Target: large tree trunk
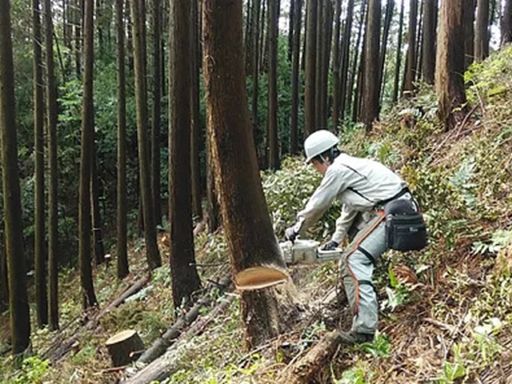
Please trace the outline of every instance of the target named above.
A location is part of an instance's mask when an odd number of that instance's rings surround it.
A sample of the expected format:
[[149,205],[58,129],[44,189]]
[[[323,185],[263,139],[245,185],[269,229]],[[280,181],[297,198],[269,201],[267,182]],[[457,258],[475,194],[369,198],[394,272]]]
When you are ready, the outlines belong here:
[[[206,0],[204,8],[205,75],[207,95],[209,137],[216,171],[216,185],[220,195],[220,201],[225,232],[229,249],[233,273],[237,273],[249,267],[267,265],[284,270],[285,266],[273,231],[261,184],[252,137],[249,133],[250,124],[248,111],[243,60],[242,31],[242,13],[241,2],[227,2],[220,0]],[[269,288],[256,291],[246,291],[242,293],[242,315],[245,321],[248,347],[254,347],[275,336],[290,324],[283,317],[293,316],[296,304],[288,286],[280,288]]]
[[192,10],[191,27],[191,57],[190,64],[192,72],[191,85],[191,171],[192,193],[192,211],[195,216],[200,219],[202,218],[202,199],[201,176],[200,157],[202,134],[200,115],[199,86],[199,69],[200,65],[199,36],[199,23],[198,0],[193,0],[191,3]]
[[477,62],[483,61],[489,54],[489,0],[477,0],[477,10],[475,32],[474,55]]
[[501,27],[501,45],[503,45],[512,42],[512,0],[505,0],[505,3],[503,9]]
[[269,30],[268,41],[269,53],[268,96],[268,132],[267,136],[268,148],[268,162],[269,168],[274,170],[278,169],[280,164],[279,153],[279,141],[277,115],[278,113],[277,76],[277,60],[278,28],[280,4],[280,0],[269,0],[269,9],[268,16]]
[[400,71],[401,67],[402,47],[402,34],[403,30],[404,8],[404,1],[401,1],[400,15],[399,22],[399,27],[397,41],[397,47],[396,58],[395,71],[394,84],[392,101],[394,104],[398,100],[399,88]]
[[127,159],[126,148],[126,98],[125,57],[125,50],[124,43],[125,37],[123,7],[124,0],[116,0],[116,20],[117,42],[117,97],[118,101],[117,108],[117,121],[118,125],[117,132],[117,220],[116,224],[117,242],[117,276],[121,279],[127,276],[129,272],[128,256],[127,251],[127,180],[126,163]]
[[[340,82],[340,104],[340,113],[339,111],[340,120],[343,120],[345,114],[347,102],[347,94],[351,94],[351,89],[348,88],[347,83],[349,72],[349,64],[350,50],[352,30],[353,16],[354,0],[348,0],[347,7],[347,12],[344,29],[342,43],[342,52]],[[355,52],[355,57],[357,54]]]
[[374,120],[378,118],[379,108],[379,92],[380,88],[379,79],[379,71],[374,69],[375,63],[379,63],[379,49],[380,35],[381,13],[381,4],[379,0],[370,0],[368,7],[368,19],[366,33],[366,44],[362,101],[362,121],[365,125],[367,131],[370,131]]
[[416,36],[417,22],[418,0],[410,0],[409,7],[409,15],[408,38],[407,61],[406,59],[405,78],[404,82],[403,91],[404,95],[408,97],[414,93],[414,83],[416,79],[416,73],[415,69],[416,59]]
[[50,329],[54,330],[59,327],[58,292],[58,261],[59,255],[58,232],[58,171],[57,148],[57,122],[58,116],[57,93],[57,82],[54,69],[53,44],[53,25],[51,7],[51,1],[45,0],[45,25],[47,84],[47,113],[48,151],[49,159],[48,222],[48,262],[49,284],[49,321]]
[[45,169],[44,156],[44,119],[43,78],[42,67],[43,69],[42,56],[41,21],[40,17],[41,11],[39,0],[32,0],[33,29],[33,87],[34,97],[33,101],[34,115],[34,148],[35,156],[34,176],[35,180],[34,189],[34,255],[36,310],[37,323],[40,328],[48,323],[48,303],[46,278],[47,274],[46,267],[47,259],[45,235],[45,188],[44,173]]
[[92,261],[91,242],[91,204],[90,185],[92,173],[92,161],[94,133],[93,77],[94,44],[93,35],[94,28],[93,23],[94,0],[85,0],[84,29],[84,67],[82,121],[81,144],[80,170],[79,231],[79,254],[81,283],[84,296],[84,307],[87,308],[97,305],[97,301],[94,290],[91,262]]
[[191,126],[191,100],[190,96],[191,74],[188,53],[197,46],[191,44],[191,30],[190,25],[191,15],[190,0],[176,0],[171,3],[169,36],[170,40],[170,58],[169,75],[170,79],[169,96],[170,107],[169,114],[170,118],[169,131],[169,173],[170,239],[170,264],[172,279],[172,293],[175,308],[181,307],[183,300],[188,300],[191,294],[202,286],[195,265],[191,197],[190,154]]
[[435,48],[436,28],[437,6],[437,0],[423,0],[423,33],[422,58],[423,80],[428,84],[434,84],[435,66]]
[[301,31],[302,9],[302,4],[303,0],[295,0],[294,10],[296,14],[294,17],[294,30],[292,52],[292,89],[291,112],[290,135],[290,154],[297,154],[298,150],[298,144],[299,132],[298,121],[300,101],[299,93],[300,81],[300,41]]
[[305,124],[304,129],[306,136],[317,130],[315,113],[316,109],[316,69],[317,43],[316,30],[317,32],[317,11],[318,5],[317,0],[307,0],[307,15],[306,19],[307,23],[306,30],[306,49],[305,53],[306,57],[305,62],[305,89],[304,112],[304,116]]
[[161,195],[160,186],[161,182],[160,173],[160,148],[161,114],[162,85],[162,79],[161,32],[161,20],[162,14],[161,0],[153,0],[152,9],[153,45],[153,66],[152,70],[153,74],[153,99],[152,118],[151,141],[151,179],[155,225],[161,224]]
[[150,166],[149,167],[150,158],[148,150],[148,143],[147,99],[145,75],[145,51],[143,47],[143,38],[145,28],[140,17],[139,0],[132,0],[131,5],[132,9],[133,21],[132,27],[133,31],[134,59],[135,83],[135,93],[137,116],[137,130],[140,189],[143,213],[144,233],[148,266],[150,270],[157,268],[161,265],[161,260],[157,244],[156,233],[156,228],[154,222],[154,212],[151,193]]
[[474,42],[475,18],[475,14],[476,0],[464,0],[464,48],[465,61],[464,68],[465,70],[473,63],[474,59]]
[[25,276],[26,274],[23,247],[23,230],[19,180],[17,134],[15,110],[14,73],[11,33],[10,0],[0,0],[0,62],[0,136],[2,163],[3,199],[4,213],[5,239],[9,279],[9,307],[11,338],[12,351],[16,354],[23,352],[30,344],[30,322],[28,301]]
[[464,45],[464,31],[463,18],[464,0],[442,1],[440,13],[440,26],[437,43],[436,68],[436,91],[438,98],[438,106],[440,119],[444,122],[446,130],[454,127],[458,122],[462,120],[465,112],[464,104],[466,100],[463,77],[464,69],[464,57],[463,53]]

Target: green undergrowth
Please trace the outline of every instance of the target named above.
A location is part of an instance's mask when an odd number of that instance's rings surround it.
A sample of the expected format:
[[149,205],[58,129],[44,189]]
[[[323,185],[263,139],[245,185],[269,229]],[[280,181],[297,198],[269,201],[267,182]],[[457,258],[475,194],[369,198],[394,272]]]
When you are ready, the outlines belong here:
[[[379,334],[374,342],[350,349],[340,349],[316,379],[320,383],[356,384],[379,383],[440,383],[506,382],[512,374],[510,348],[512,341],[512,117],[512,47],[507,47],[482,63],[473,65],[466,74],[469,116],[463,125],[446,132],[437,119],[436,100],[433,90],[422,84],[416,97],[402,101],[377,123],[369,136],[359,125],[347,126],[341,133],[343,148],[349,154],[377,159],[396,171],[405,179],[422,207],[429,229],[429,246],[421,252],[385,254],[375,274],[382,314]],[[183,352],[177,363],[178,370],[165,383],[274,383],[278,375],[333,326],[316,311],[310,322],[301,323],[295,330],[249,353],[245,350],[239,300],[236,296],[225,312],[213,319],[201,334],[179,344]],[[116,373],[100,373],[111,365],[104,347],[105,339],[126,328],[136,328],[147,345],[174,321],[175,313],[171,298],[171,281],[168,266],[156,270],[149,285],[135,298],[108,314],[101,322],[101,332],[85,335],[75,350],[59,364],[51,366],[36,356],[24,361],[14,375],[11,361],[5,358],[0,364],[0,381],[12,383],[27,382],[53,382],[112,383],[119,377]],[[263,173],[263,186],[276,235],[280,238],[319,183],[321,178],[299,158],[286,158],[280,171]],[[197,266],[203,281],[215,280],[229,272],[227,247],[221,230],[211,235],[205,231],[196,237]],[[310,303],[320,299],[327,289],[334,286],[339,278],[335,261],[315,266],[291,267],[291,274],[303,298]],[[73,330],[79,321],[80,305],[77,276],[69,271],[63,278],[62,317],[69,326],[63,333]],[[102,306],[127,286],[128,282],[117,282],[111,269],[97,269],[98,296]],[[337,205],[329,210],[323,219],[306,235],[322,242],[332,232],[339,209]],[[58,335],[44,330],[36,332],[33,345],[36,353],[44,351]],[[132,256],[135,266],[131,282],[142,275],[144,262],[142,246],[134,247]],[[217,295],[217,301],[230,297]]]

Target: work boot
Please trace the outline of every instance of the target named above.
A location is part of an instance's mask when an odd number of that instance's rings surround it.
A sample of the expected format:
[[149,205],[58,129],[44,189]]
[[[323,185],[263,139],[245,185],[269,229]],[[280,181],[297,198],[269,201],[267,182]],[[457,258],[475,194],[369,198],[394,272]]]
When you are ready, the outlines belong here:
[[358,332],[351,331],[347,332],[343,331],[340,331],[341,344],[350,345],[360,344],[368,342],[372,342],[374,338],[374,334],[356,333]]

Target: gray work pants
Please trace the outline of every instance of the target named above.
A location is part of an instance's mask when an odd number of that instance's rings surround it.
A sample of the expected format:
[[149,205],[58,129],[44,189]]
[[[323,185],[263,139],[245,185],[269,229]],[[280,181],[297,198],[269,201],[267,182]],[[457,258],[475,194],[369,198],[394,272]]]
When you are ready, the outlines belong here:
[[358,234],[349,246],[340,261],[340,266],[345,290],[349,303],[354,315],[351,331],[366,334],[374,334],[377,328],[378,318],[378,304],[376,292],[372,282],[372,277],[375,265],[382,254],[387,250],[385,238],[385,221],[379,216],[371,220]]

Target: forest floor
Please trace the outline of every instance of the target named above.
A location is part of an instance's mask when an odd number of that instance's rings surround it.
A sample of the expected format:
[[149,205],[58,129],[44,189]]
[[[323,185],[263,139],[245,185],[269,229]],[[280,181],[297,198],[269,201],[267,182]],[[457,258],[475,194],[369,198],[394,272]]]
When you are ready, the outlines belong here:
[[[377,123],[369,140],[359,126],[347,128],[342,135],[343,147],[348,153],[375,158],[398,171],[407,181],[422,205],[429,228],[430,244],[424,251],[413,253],[387,252],[375,274],[381,309],[379,332],[374,342],[351,348],[339,348],[313,383],[461,383],[512,384],[512,104],[512,48],[507,48],[466,72],[468,91],[468,117],[462,125],[446,133],[435,117],[435,95],[428,89],[421,89],[417,97],[403,101]],[[193,337],[181,341],[173,375],[164,383],[275,383],[285,370],[305,353],[330,330],[346,327],[349,314],[342,294],[337,290],[339,277],[336,261],[322,264],[290,267],[290,273],[308,312],[304,319],[291,331],[250,352],[246,352],[237,291],[210,291],[211,303],[200,311],[200,318],[206,318],[216,304],[231,297],[226,309],[212,318]],[[173,323],[177,316],[172,306],[170,273],[165,262],[152,276],[145,288],[101,318],[94,330],[83,331],[69,353],[53,365],[41,358],[48,349],[72,336],[95,314],[81,315],[78,276],[74,271],[63,273],[61,280],[61,331],[37,330],[33,339],[33,349],[38,357],[26,359],[22,368],[14,371],[12,358],[4,356],[0,366],[0,381],[13,383],[40,382],[115,383],[125,371],[113,370],[104,342],[114,333],[127,329],[137,329],[147,347]],[[278,237],[312,191],[319,178],[298,159],[287,159],[279,172],[264,174],[264,188]],[[218,281],[229,273],[227,248],[221,231],[213,234],[199,233],[196,237],[196,258],[203,283]],[[98,267],[95,272],[96,289],[101,309],[144,275],[143,241],[132,243],[130,257],[132,274],[120,283],[115,276],[115,265]],[[311,236],[323,241],[332,229],[337,208],[326,213],[326,219],[311,231]],[[164,238],[159,241],[164,261],[168,258]],[[0,328],[0,341],[5,340],[7,330]],[[325,300],[334,289],[336,300]],[[0,318],[0,324],[7,324],[4,313]]]

